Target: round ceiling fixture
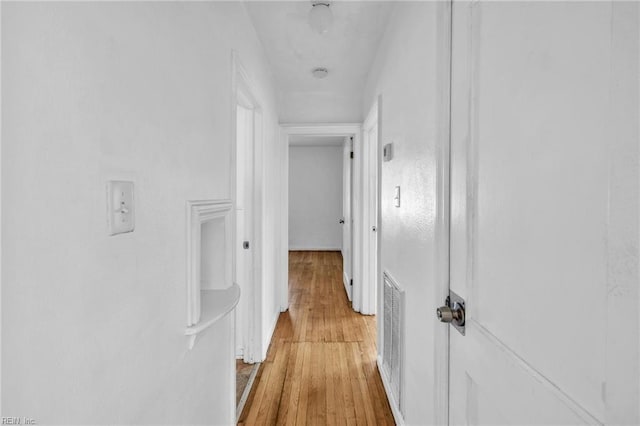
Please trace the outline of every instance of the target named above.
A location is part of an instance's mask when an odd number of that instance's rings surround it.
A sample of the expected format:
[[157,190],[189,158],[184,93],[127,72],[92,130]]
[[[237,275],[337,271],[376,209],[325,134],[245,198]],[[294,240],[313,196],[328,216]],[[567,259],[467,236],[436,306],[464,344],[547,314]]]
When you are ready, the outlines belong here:
[[318,79],[322,79],[326,78],[328,74],[328,70],[325,68],[315,68],[312,72],[313,76]]
[[333,17],[332,13],[330,9],[330,3],[322,2],[314,3],[309,15],[309,24],[313,30],[320,34],[325,34],[330,28],[333,24]]

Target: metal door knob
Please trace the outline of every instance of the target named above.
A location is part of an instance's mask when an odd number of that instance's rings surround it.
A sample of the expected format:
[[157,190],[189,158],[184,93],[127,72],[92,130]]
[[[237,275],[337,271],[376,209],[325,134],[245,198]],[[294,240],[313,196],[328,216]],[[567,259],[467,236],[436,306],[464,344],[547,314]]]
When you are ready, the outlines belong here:
[[344,224],[346,222],[344,221],[346,220],[343,219],[339,220],[340,225],[341,224]]
[[460,326],[464,325],[465,321],[465,314],[464,309],[459,303],[454,303],[452,307],[446,306],[439,307],[437,310],[437,316],[440,321],[444,323],[453,323]]

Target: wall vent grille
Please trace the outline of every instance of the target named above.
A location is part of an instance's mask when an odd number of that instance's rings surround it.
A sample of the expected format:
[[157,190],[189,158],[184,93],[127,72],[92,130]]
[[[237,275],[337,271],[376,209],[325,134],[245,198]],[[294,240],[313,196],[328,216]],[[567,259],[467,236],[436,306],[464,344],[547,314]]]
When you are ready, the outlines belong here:
[[403,363],[404,335],[404,317],[405,293],[389,275],[386,271],[383,275],[384,282],[383,321],[383,357],[382,364],[383,370],[391,389],[391,396],[401,414],[403,414],[402,393]]

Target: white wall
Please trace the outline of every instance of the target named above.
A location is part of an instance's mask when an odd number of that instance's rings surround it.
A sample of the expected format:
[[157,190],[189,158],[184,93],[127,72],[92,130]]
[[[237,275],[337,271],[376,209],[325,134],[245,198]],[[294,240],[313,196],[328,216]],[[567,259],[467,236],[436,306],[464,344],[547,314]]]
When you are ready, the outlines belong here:
[[323,92],[319,90],[295,92],[290,91],[281,93],[280,98],[279,107],[281,112],[280,121],[283,123],[356,123],[362,121],[362,117],[359,107],[361,103],[361,98],[359,94],[362,87],[345,89],[342,93]]
[[289,153],[289,250],[340,250],[342,246],[342,226],[338,222],[342,217],[342,183],[343,165],[342,154],[343,150],[341,146],[291,146]]
[[[446,287],[446,264],[441,256],[447,253],[446,240],[443,236],[446,213],[443,208],[445,198],[442,189],[443,154],[447,139],[439,126],[448,122],[441,103],[448,93],[440,90],[449,86],[437,64],[447,64],[448,60],[440,55],[439,47],[448,32],[440,24],[447,21],[446,4],[433,2],[400,3],[396,6],[370,74],[364,95],[363,112],[368,112],[377,97],[381,93],[381,144],[394,142],[394,157],[392,161],[382,163],[381,180],[381,218],[380,235],[382,271],[388,271],[406,291],[406,304],[404,414],[407,424],[436,424],[444,422],[437,401],[446,397],[446,391],[439,390],[437,380],[442,354],[446,354],[446,328],[436,322],[435,308],[443,303],[442,289]],[[395,208],[393,200],[394,187],[401,186],[401,208]],[[378,313],[381,317],[381,302]]]
[[[2,399],[3,416],[30,416],[40,424],[157,423],[191,423],[230,424],[235,420],[225,404],[233,368],[227,356],[232,337],[230,316],[205,333],[190,352],[183,334],[186,321],[185,200],[230,197],[231,115],[231,50],[235,48],[256,85],[265,119],[266,145],[273,145],[278,131],[271,77],[260,43],[241,3],[85,3],[4,3],[2,13],[2,236]],[[110,179],[134,180],[137,206],[135,232],[110,238],[106,229],[105,182]],[[279,172],[269,165],[266,159],[264,197],[275,194]],[[265,268],[264,294],[273,294],[275,271]],[[278,314],[273,300],[265,300],[265,316]],[[270,210],[271,223],[279,212]]]

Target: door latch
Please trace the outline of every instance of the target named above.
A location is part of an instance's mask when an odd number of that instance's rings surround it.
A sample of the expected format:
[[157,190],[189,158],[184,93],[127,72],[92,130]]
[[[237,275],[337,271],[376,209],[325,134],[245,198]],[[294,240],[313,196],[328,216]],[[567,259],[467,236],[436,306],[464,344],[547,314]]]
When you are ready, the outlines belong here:
[[444,323],[450,323],[463,335],[465,335],[465,301],[459,296],[452,291],[451,291],[445,302],[445,306],[437,308],[436,314],[439,320]]

